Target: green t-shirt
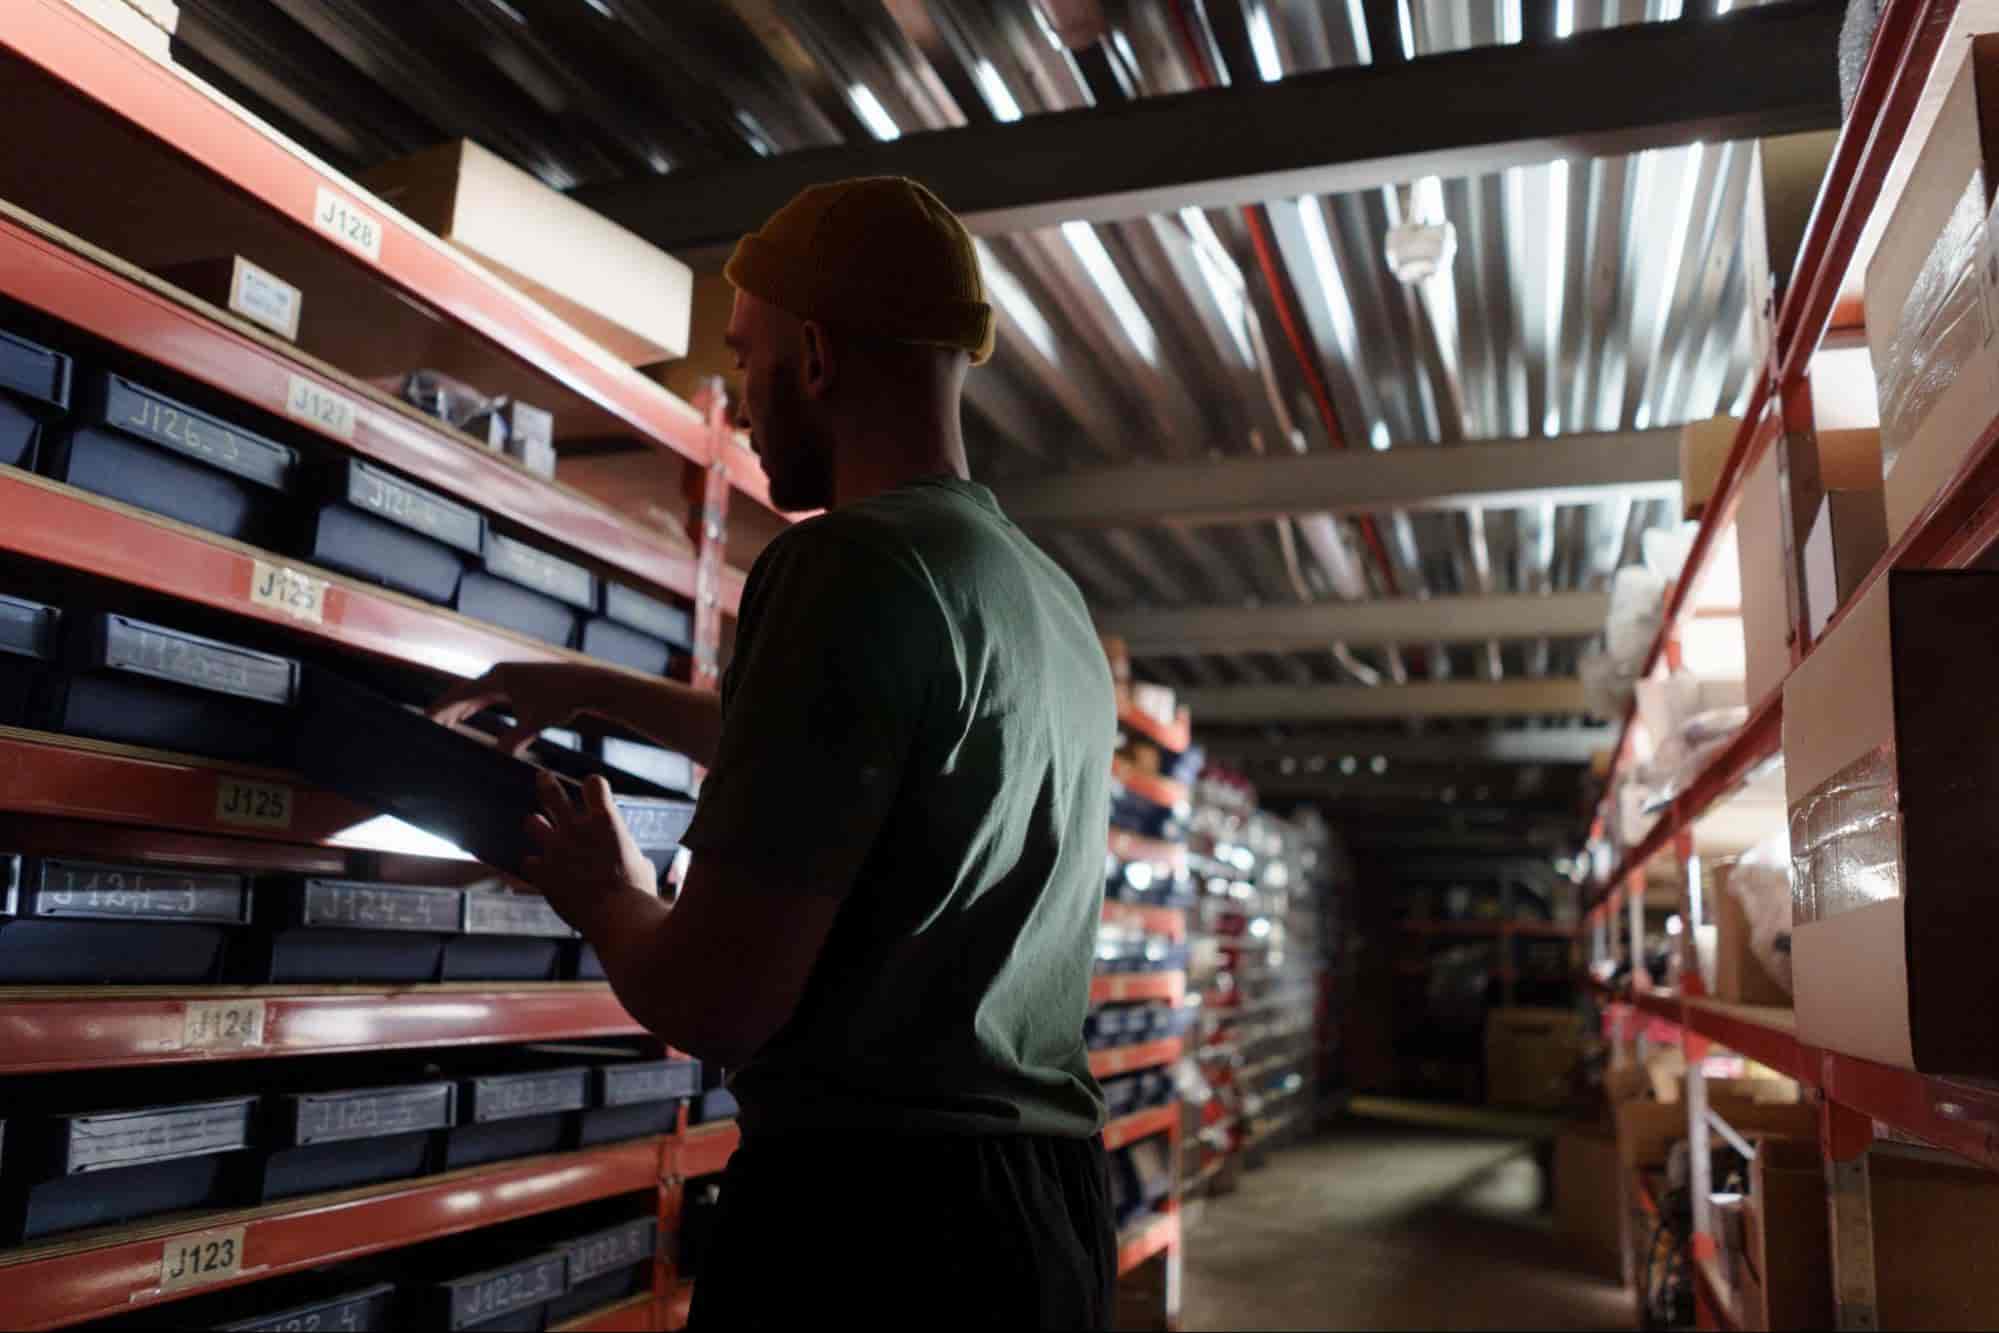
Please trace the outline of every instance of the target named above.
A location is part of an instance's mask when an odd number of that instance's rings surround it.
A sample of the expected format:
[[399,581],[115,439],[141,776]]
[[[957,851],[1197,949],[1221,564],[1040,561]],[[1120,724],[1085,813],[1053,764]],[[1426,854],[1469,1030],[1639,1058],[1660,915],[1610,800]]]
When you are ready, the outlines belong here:
[[1103,1097],[1089,1070],[1083,1032],[1104,881],[1109,767],[1116,723],[1112,679],[1086,607],[1073,581],[1003,515],[990,491],[967,480],[929,478],[795,525],[771,543],[750,571],[722,693],[724,730],[686,845],[738,859],[772,886],[846,895],[793,1018],[731,1082],[748,1130],[854,1129],[1095,1135],[1104,1123]]

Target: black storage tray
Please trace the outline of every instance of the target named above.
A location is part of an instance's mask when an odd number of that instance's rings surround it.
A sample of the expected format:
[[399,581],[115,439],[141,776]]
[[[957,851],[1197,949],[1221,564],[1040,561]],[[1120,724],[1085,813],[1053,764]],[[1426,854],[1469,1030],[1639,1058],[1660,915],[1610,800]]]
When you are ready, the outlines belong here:
[[76,426],[40,449],[39,467],[45,474],[78,488],[256,546],[280,550],[290,541],[295,524],[292,505],[282,496],[245,478],[215,469],[186,456],[98,427]]
[[115,374],[99,373],[86,378],[77,405],[78,419],[87,425],[130,436],[271,491],[287,494],[294,490],[299,459],[298,451],[222,420]]
[[[287,1333],[307,1329],[364,1331],[390,1328],[396,1288],[387,1281],[359,1287],[353,1278],[344,1279],[336,1272],[309,1275],[315,1280],[309,1285],[322,1288],[327,1294],[309,1294],[309,1288],[263,1291],[266,1286],[276,1287],[275,1282],[261,1282],[244,1291],[231,1293],[240,1305],[255,1301],[265,1307],[261,1312],[211,1326],[220,1333]],[[148,1316],[157,1319],[158,1311]]]
[[692,642],[693,620],[690,612],[638,591],[627,585],[606,579],[603,585],[602,614],[610,620],[664,642],[682,652],[689,651]]
[[0,894],[0,982],[51,984],[199,984],[217,981],[229,942],[247,918],[249,903],[242,876],[86,863],[63,858],[30,859],[0,858],[0,888],[12,888],[15,865],[21,869],[19,891]]
[[547,1326],[551,1327],[641,1294],[650,1290],[653,1266],[650,1260],[595,1277],[573,1285],[563,1297],[549,1303],[546,1316]]
[[[516,872],[529,848],[524,822],[540,808],[535,765],[501,753],[474,737],[445,728],[379,694],[327,672],[310,667],[306,670],[295,767],[318,784],[385,811],[462,847],[489,865]],[[540,755],[570,775],[602,771],[581,756],[558,747],[541,747]],[[692,802],[641,803],[636,809],[641,821],[692,815]]]
[[555,556],[529,544],[494,531],[488,527],[482,562],[486,573],[586,612],[595,612],[598,601],[598,581],[596,575],[582,566]]
[[661,640],[600,617],[590,617],[583,621],[578,641],[579,650],[590,657],[654,675],[666,675],[671,660],[671,646]]
[[595,947],[585,940],[578,939],[565,946],[561,965],[563,978],[571,980],[594,981],[604,981],[608,979],[602,960]]
[[512,1057],[512,1067],[469,1075],[462,1078],[457,1119],[466,1125],[514,1120],[582,1109],[590,1103],[591,1068],[582,1064],[554,1064],[530,1058]]
[[67,355],[5,331],[0,331],[0,398],[15,400],[24,408],[43,420],[53,419],[68,408],[71,395],[73,363]]
[[441,974],[444,980],[554,980],[560,975],[566,947],[576,936],[544,900],[536,896],[470,889],[464,893],[462,933],[445,942]]
[[561,1113],[461,1126],[437,1133],[433,1139],[432,1170],[443,1171],[566,1150],[570,1147],[569,1115]]
[[130,674],[241,700],[288,707],[296,701],[299,669],[296,661],[115,614],[99,613],[73,619],[69,659],[77,670]]
[[608,1107],[677,1100],[699,1094],[701,1087],[703,1068],[700,1061],[686,1058],[670,1058],[657,1060],[615,1060],[597,1065],[593,1071],[593,1094],[596,1105]]
[[430,1132],[415,1132],[354,1141],[272,1149],[261,1155],[256,1165],[253,1191],[257,1202],[271,1202],[299,1196],[411,1178],[427,1173],[432,1159]]
[[290,715],[283,710],[122,675],[60,677],[48,685],[44,727],[70,735],[250,763],[281,766],[291,751]]
[[672,1133],[677,1125],[679,1102],[673,1100],[594,1108],[575,1113],[574,1145],[580,1149],[603,1144]]
[[464,572],[459,582],[453,607],[462,614],[566,648],[574,641],[579,619],[577,612],[559,601],[477,570]]
[[56,655],[61,614],[58,609],[32,601],[0,594],[0,726],[31,726],[43,713],[42,694],[49,676],[48,664]]
[[26,1117],[12,1125],[0,1174],[7,1232],[19,1241],[190,1208],[224,1206],[243,1198],[245,1150],[253,1143],[256,1096],[120,1110],[77,1111]]
[[609,1275],[619,1274],[635,1265],[650,1265],[656,1257],[658,1221],[650,1216],[637,1216],[560,1241],[558,1246],[567,1258],[567,1275],[571,1287]]
[[[431,1261],[439,1267],[462,1269],[470,1263],[488,1263],[485,1267],[442,1278],[416,1278],[404,1282],[405,1306],[403,1317],[413,1327],[446,1329],[541,1328],[544,1306],[564,1294],[567,1286],[566,1255],[560,1250],[544,1250],[495,1264],[473,1257],[485,1247],[468,1246]],[[532,1316],[532,1322],[519,1322],[523,1316]]]
[[334,461],[325,471],[325,498],[383,520],[469,556],[481,557],[485,542],[485,519],[481,513],[385,470],[350,456]]
[[268,882],[257,887],[258,927],[247,936],[240,963],[232,967],[239,980],[258,983],[427,982],[439,979],[446,940],[461,929],[463,890],[312,878]]
[[449,546],[361,510],[334,502],[318,507],[300,554],[307,560],[436,604],[450,606],[463,571],[463,557]]

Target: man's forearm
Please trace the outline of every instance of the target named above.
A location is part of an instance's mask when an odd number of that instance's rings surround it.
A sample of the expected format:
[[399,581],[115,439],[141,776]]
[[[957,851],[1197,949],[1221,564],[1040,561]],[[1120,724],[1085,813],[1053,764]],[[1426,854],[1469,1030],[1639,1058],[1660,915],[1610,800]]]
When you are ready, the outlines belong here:
[[719,694],[664,679],[645,679],[619,672],[606,672],[596,696],[587,703],[585,711],[634,729],[663,745],[681,752],[703,767],[712,767],[719,744],[722,720]]

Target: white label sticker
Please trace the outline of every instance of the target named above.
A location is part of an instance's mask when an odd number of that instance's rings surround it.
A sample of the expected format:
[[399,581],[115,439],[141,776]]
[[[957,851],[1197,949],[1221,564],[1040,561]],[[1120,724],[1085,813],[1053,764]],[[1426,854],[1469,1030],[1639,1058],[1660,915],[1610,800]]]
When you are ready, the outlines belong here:
[[224,776],[218,782],[215,818],[221,823],[245,827],[285,830],[291,828],[293,795],[292,789],[285,785]]
[[246,1227],[240,1226],[168,1238],[163,1248],[160,1273],[160,1292],[173,1292],[230,1279],[240,1275],[243,1268]]
[[326,595],[329,585],[327,580],[257,558],[254,562],[250,596],[253,605],[272,610],[315,624],[324,624]]
[[261,1047],[264,1043],[265,1019],[265,1002],[260,999],[235,999],[220,1001],[191,1001],[186,1004],[183,1045],[188,1050],[239,1049]]
[[231,293],[231,306],[240,314],[288,338],[296,338],[300,311],[300,294],[298,290],[239,256],[234,269],[235,284]]
[[353,402],[345,396],[324,388],[311,379],[293,373],[289,375],[286,412],[294,418],[315,426],[344,441],[351,441],[355,433],[357,414]]
[[317,189],[313,221],[318,228],[341,243],[378,264],[381,256],[382,225],[377,218],[322,184]]

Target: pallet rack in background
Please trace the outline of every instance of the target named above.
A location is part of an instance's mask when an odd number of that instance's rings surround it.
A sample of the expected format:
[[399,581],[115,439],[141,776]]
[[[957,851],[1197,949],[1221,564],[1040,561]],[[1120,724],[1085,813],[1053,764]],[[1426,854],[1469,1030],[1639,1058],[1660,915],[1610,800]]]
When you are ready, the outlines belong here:
[[[1630,989],[1613,989],[1593,977],[1613,1032],[1628,1037],[1641,1029],[1674,1037],[1685,1047],[1700,1314],[1706,1327],[1735,1327],[1738,1317],[1716,1267],[1717,1233],[1705,1177],[1710,1128],[1702,1060],[1713,1049],[1731,1050],[1799,1081],[1816,1097],[1831,1219],[1832,1295],[1840,1328],[1873,1328],[1877,1301],[1868,1153],[1884,1140],[1909,1139],[1988,1169],[1999,1169],[1999,1098],[1984,1084],[1934,1077],[1811,1046],[1799,1039],[1792,1009],[1727,1004],[1701,996],[1696,975],[1679,994],[1653,988],[1641,963],[1632,967]],[[1863,236],[1893,205],[1940,95],[1969,49],[1968,25],[1985,7],[1956,0],[1891,0],[1883,14],[1790,279],[1769,327],[1769,364],[1757,381],[1683,572],[1668,594],[1664,625],[1648,657],[1647,675],[1677,658],[1679,624],[1741,503],[1745,478],[1782,436],[1813,432],[1812,361],[1835,333],[1849,345],[1858,324],[1850,271]],[[1691,828],[1702,815],[1724,803],[1782,746],[1783,686],[1750,701],[1747,722],[1687,780],[1650,829],[1619,854],[1610,851],[1615,815],[1606,803],[1592,831],[1599,890],[1586,915],[1592,954],[1642,959],[1647,872],[1664,860],[1683,878],[1697,873]],[[1999,544],[1999,420],[1988,421],[1954,473],[1834,616],[1828,631],[1891,569],[1958,569],[1976,564]],[[1614,756],[1613,776],[1633,761],[1635,724],[1628,712]],[[1793,671],[1814,648],[1808,626],[1798,624],[1790,636]]]

